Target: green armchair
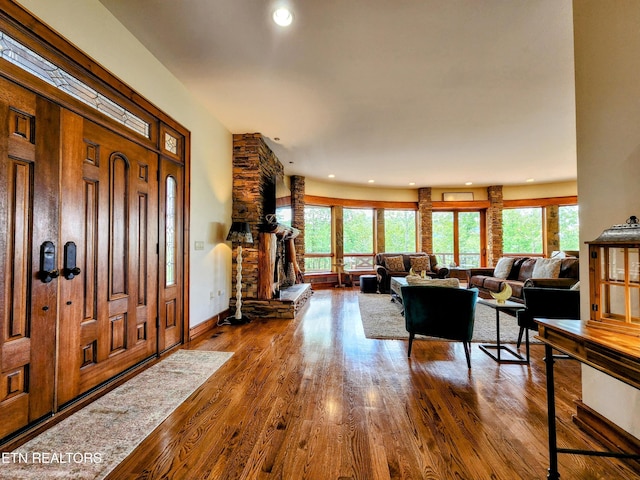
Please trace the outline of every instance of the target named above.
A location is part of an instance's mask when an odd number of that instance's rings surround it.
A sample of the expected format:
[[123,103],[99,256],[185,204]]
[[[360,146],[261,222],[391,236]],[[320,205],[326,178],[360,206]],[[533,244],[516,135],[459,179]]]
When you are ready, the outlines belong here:
[[478,294],[477,289],[464,289],[435,286],[410,285],[401,287],[403,301],[406,329],[409,333],[408,356],[410,358],[414,337],[418,334],[459,341],[463,342],[468,368],[471,368],[470,357],[470,344],[473,334],[475,310]]

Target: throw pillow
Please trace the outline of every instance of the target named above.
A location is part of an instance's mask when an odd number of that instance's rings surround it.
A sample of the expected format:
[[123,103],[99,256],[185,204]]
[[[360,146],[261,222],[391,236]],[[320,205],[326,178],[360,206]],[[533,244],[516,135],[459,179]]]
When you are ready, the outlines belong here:
[[411,266],[414,270],[418,272],[427,271],[431,270],[430,264],[430,260],[428,256],[410,256],[410,262]]
[[533,269],[531,278],[558,278],[559,276],[561,264],[561,259],[549,258],[538,258]]
[[510,273],[515,260],[515,258],[511,257],[501,257],[497,263],[494,269],[493,277],[503,279],[507,279],[509,274]]
[[389,271],[396,272],[406,271],[405,270],[404,264],[402,256],[390,256],[385,258],[385,266]]
[[455,278],[436,279],[430,278],[423,278],[419,276],[415,275],[410,275],[406,277],[407,285],[435,286],[455,288],[459,288],[460,284],[459,279]]

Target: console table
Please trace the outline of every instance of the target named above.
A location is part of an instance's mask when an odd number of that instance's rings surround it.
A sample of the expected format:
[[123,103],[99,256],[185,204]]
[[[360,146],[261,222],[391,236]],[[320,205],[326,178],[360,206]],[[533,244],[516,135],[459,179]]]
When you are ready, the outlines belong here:
[[[535,318],[539,328],[539,334],[535,337],[544,343],[546,371],[549,444],[549,462],[548,479],[555,480],[560,478],[557,461],[557,453],[568,453],[582,455],[640,459],[639,454],[558,448],[556,436],[554,374],[553,368],[554,360],[567,358],[577,360],[617,379],[635,388],[640,389],[640,338],[588,326],[583,322],[572,320],[559,320]],[[553,349],[560,351],[564,355],[553,355]]]

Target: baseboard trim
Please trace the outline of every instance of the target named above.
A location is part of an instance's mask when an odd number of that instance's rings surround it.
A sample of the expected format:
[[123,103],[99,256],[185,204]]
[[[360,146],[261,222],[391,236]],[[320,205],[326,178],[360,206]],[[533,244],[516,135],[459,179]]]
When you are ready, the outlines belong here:
[[188,341],[190,342],[195,340],[205,335],[214,329],[217,325],[220,319],[228,317],[230,314],[230,310],[228,309],[211,318],[189,329],[189,336]]
[[[585,404],[580,400],[576,400],[577,413],[572,417],[575,424],[600,442],[608,449],[613,452],[621,452],[630,453],[640,451],[640,440],[616,425],[608,419],[597,412]],[[626,459],[629,464],[640,473],[640,461],[632,459]]]

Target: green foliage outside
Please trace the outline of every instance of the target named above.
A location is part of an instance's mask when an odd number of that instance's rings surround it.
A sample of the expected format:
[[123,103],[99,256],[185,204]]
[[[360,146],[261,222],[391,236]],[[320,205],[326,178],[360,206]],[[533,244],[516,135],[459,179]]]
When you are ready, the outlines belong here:
[[332,252],[331,245],[331,216],[332,212],[330,207],[321,207],[307,206],[305,209],[305,250],[309,253],[325,253],[329,254]]
[[416,212],[411,210],[384,210],[384,217],[385,241],[385,250],[388,252],[416,252]]
[[[459,237],[458,242],[459,264],[466,267],[480,266],[480,214],[477,212],[457,212]],[[434,252],[438,257],[438,261],[443,265],[450,265],[454,260],[454,253],[455,249],[454,240],[454,212],[434,212],[432,217],[433,221],[433,244]]]
[[345,254],[352,253],[373,253],[373,209],[357,209],[343,208],[343,246]]
[[579,224],[578,205],[572,205],[570,206],[563,206],[559,207],[559,226],[560,246],[560,250],[579,250],[580,246],[579,239]]
[[503,253],[516,254],[532,253],[543,254],[542,222],[542,209],[538,207],[533,208],[525,208],[503,209]]

